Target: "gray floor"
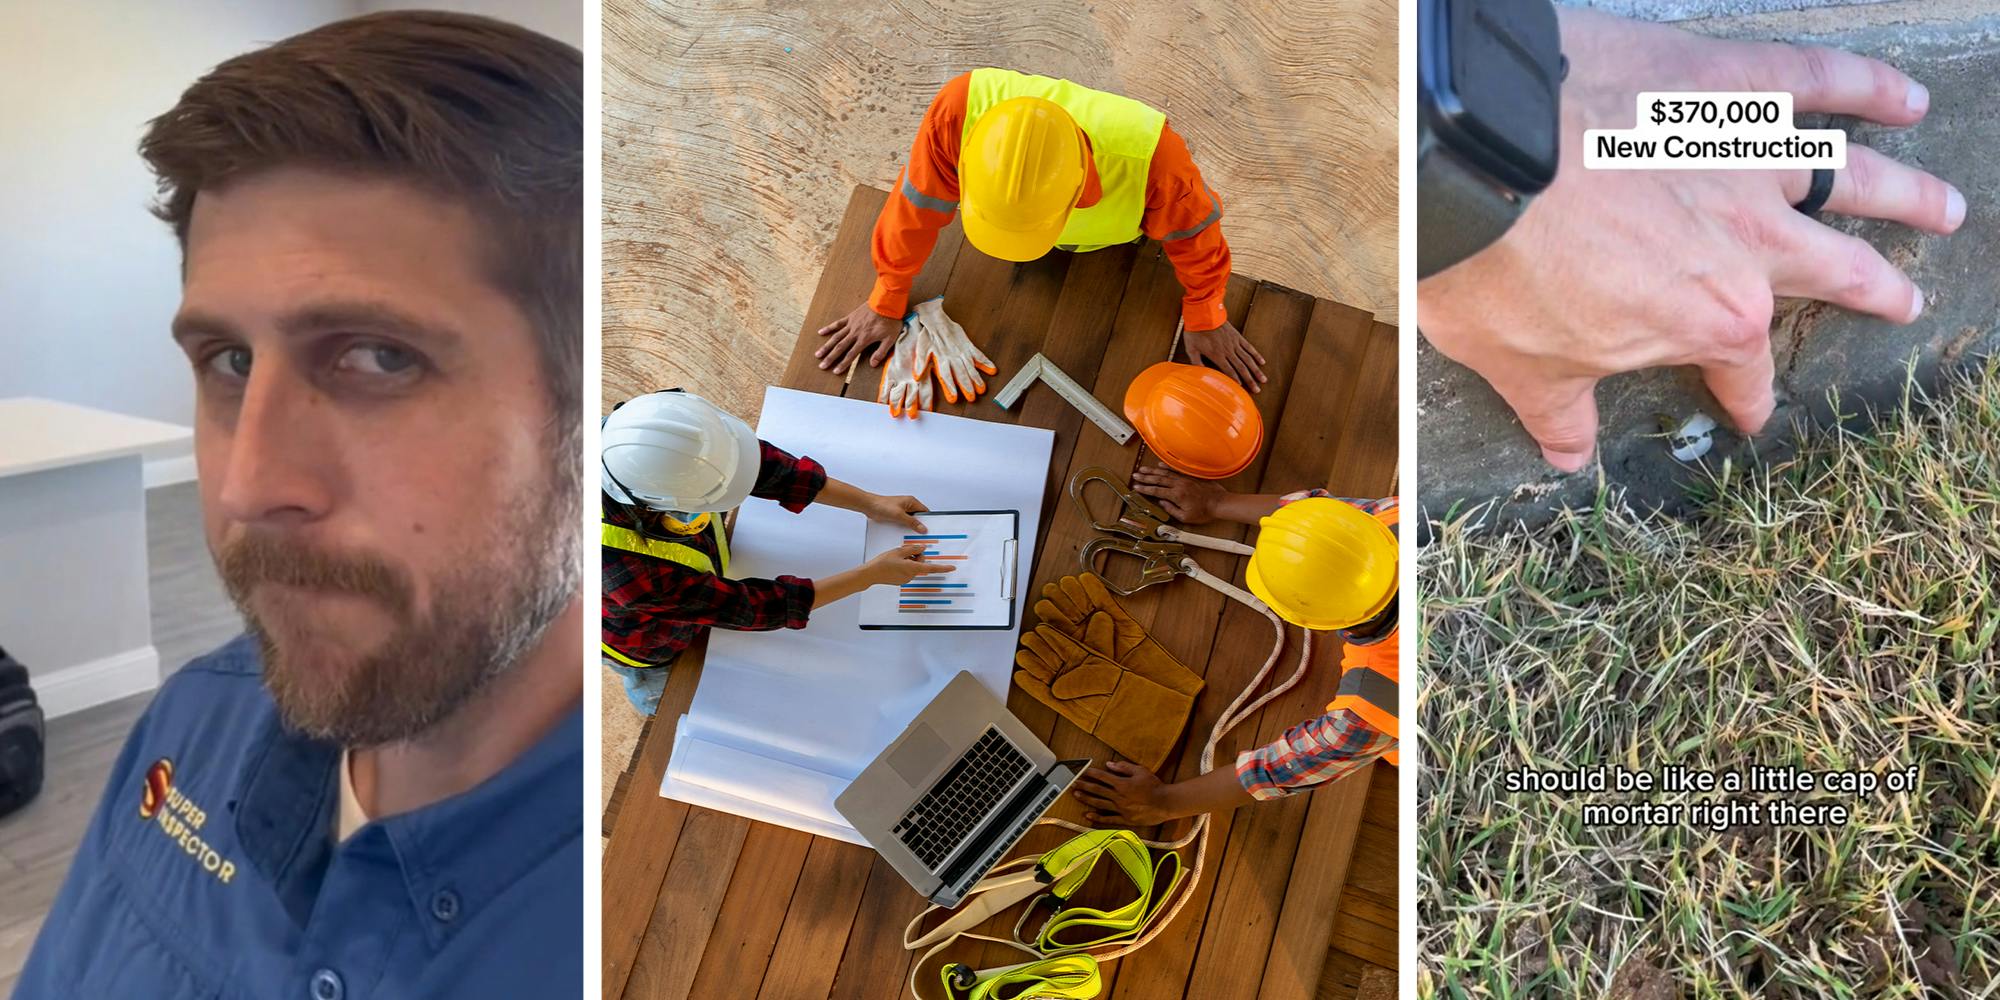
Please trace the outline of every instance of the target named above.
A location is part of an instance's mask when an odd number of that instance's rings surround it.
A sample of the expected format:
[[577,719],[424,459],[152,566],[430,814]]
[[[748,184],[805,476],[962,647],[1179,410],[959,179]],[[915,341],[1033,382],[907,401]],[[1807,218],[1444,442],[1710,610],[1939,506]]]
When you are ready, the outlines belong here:
[[171,672],[192,659],[216,648],[243,630],[240,616],[229,602],[217,576],[201,530],[199,500],[195,482],[149,490],[147,504],[153,634],[163,671]]
[[[44,792],[29,808],[0,822],[0,995],[11,995],[21,968],[101,794],[109,770],[129,730],[152,696],[144,693],[54,720],[49,727],[48,768]],[[195,483],[186,483],[148,491],[147,508],[153,630],[163,669],[169,671],[228,640],[242,628],[219,583],[202,536]]]

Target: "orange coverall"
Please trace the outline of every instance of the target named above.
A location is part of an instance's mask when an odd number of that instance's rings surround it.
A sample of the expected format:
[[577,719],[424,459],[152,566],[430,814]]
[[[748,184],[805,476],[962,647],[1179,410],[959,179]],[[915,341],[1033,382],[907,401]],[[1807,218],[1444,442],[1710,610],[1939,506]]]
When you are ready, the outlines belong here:
[[[872,239],[872,256],[878,277],[868,303],[876,313],[900,321],[907,312],[911,285],[934,248],[939,233],[955,213],[919,207],[902,194],[906,182],[927,197],[954,204],[960,200],[958,162],[969,88],[970,73],[955,77],[940,90],[923,119],[908,160],[877,220]],[[1187,330],[1202,331],[1216,328],[1227,320],[1223,301],[1231,266],[1230,252],[1219,225],[1220,199],[1204,182],[1181,137],[1167,123],[1150,164],[1141,228],[1147,237],[1159,240],[1183,287],[1182,317]],[[1089,173],[1079,206],[1095,204],[1101,191],[1094,168]]]

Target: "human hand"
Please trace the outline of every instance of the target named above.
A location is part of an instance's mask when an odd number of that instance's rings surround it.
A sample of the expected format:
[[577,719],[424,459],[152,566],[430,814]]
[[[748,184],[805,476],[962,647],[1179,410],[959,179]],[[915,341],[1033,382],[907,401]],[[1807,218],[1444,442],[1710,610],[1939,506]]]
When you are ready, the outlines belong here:
[[[1796,111],[1853,115],[1887,125],[1914,125],[1928,109],[1926,88],[1881,62],[1837,50],[1721,40],[1565,6],[1558,11],[1570,70],[1564,89],[1559,176],[1496,245],[1418,284],[1419,327],[1436,349],[1482,375],[1514,410],[1551,465],[1568,473],[1582,468],[1592,456],[1597,431],[1596,382],[1609,375],[1663,365],[1694,365],[1734,425],[1747,434],[1759,431],[1775,408],[1769,328],[1776,296],[1818,299],[1901,324],[1913,321],[1923,309],[1922,292],[1872,246],[1794,211],[1809,189],[1811,171],[1586,171],[1582,165],[1584,129],[1632,127],[1638,91],[1791,91]],[[1837,172],[1826,212],[1890,220],[1942,235],[1956,230],[1967,212],[1964,197],[1944,181],[1852,142],[1846,168]]]
[[1206,331],[1183,330],[1183,344],[1191,364],[1201,365],[1205,360],[1212,362],[1211,366],[1235,378],[1252,392],[1261,392],[1261,384],[1268,380],[1261,368],[1266,361],[1232,324],[1226,320],[1219,326]]
[[929,510],[925,504],[913,496],[888,496],[870,494],[864,499],[861,512],[871,519],[888,523],[898,524],[920,534],[926,531],[925,525],[913,514]]
[[870,560],[860,568],[867,586],[886,584],[900,586],[920,577],[953,572],[956,567],[949,564],[922,561],[921,556],[927,543],[913,542],[884,552]]
[[1132,473],[1133,488],[1138,492],[1155,498],[1165,510],[1180,522],[1191,525],[1206,523],[1214,519],[1217,505],[1226,493],[1219,483],[1192,478],[1162,467],[1154,466],[1141,466]]
[[1185,814],[1172,808],[1168,785],[1152,772],[1138,765],[1123,761],[1111,761],[1102,767],[1089,767],[1072,787],[1072,795],[1086,807],[1085,821],[1092,824],[1113,824],[1132,827],[1154,826],[1180,817]]
[[832,338],[815,350],[821,369],[843,374],[872,347],[867,362],[872,366],[880,366],[890,355],[902,327],[900,320],[880,315],[864,302],[847,315],[819,329],[819,336]]

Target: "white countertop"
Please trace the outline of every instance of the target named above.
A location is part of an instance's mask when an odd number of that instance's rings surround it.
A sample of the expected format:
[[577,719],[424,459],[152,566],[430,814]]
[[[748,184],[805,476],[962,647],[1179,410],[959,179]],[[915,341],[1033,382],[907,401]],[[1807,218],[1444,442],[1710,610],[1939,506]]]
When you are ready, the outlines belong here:
[[25,474],[139,453],[190,440],[192,428],[34,397],[0,398],[0,477]]

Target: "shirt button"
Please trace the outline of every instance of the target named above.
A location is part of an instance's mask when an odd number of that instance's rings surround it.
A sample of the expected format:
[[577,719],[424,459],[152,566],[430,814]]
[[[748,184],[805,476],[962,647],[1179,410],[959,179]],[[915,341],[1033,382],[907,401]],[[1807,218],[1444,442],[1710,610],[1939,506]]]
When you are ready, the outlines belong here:
[[461,904],[459,896],[449,889],[441,889],[434,894],[431,901],[431,912],[438,921],[446,923],[452,922],[460,914]]
[[311,995],[314,1000],[341,1000],[344,996],[344,984],[342,978],[332,969],[323,968],[315,972],[311,980]]

